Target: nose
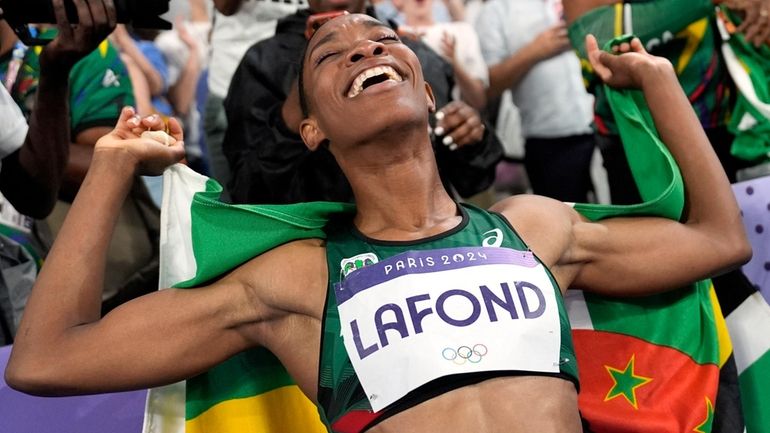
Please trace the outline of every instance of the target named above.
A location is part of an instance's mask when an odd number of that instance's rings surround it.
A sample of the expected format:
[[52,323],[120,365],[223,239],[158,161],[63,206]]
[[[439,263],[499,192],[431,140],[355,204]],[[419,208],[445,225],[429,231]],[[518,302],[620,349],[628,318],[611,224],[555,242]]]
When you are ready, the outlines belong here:
[[352,64],[369,57],[383,56],[387,51],[386,45],[376,41],[364,40],[357,44],[348,54],[348,62]]

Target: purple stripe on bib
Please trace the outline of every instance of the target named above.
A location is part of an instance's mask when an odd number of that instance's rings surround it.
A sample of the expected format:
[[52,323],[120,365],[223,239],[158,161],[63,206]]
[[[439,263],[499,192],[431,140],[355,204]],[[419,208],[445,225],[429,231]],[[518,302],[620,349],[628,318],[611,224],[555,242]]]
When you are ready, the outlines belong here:
[[491,247],[459,247],[442,249],[408,251],[352,272],[349,276],[335,286],[335,292],[338,306],[358,293],[372,287],[405,275],[429,273],[459,269],[477,266],[508,264],[532,268],[539,264],[532,253],[528,251],[519,251],[507,248]]

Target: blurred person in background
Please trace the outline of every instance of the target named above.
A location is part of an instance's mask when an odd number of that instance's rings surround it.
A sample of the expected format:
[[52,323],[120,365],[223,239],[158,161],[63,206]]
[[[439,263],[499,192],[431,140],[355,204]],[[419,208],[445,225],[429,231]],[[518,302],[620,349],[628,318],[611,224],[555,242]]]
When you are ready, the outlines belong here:
[[[564,0],[565,17],[569,25],[570,38],[582,60],[588,56],[578,42],[589,33],[597,35],[600,44],[611,38],[627,32],[637,35],[650,53],[666,58],[674,64],[677,75],[730,181],[734,183],[738,170],[751,164],[732,156],[730,151],[734,137],[728,130],[736,90],[720,51],[721,39],[716,25],[715,4],[722,1],[700,0],[685,1],[676,0],[630,1],[620,4],[606,0]],[[596,96],[595,117],[598,145],[601,150],[610,185],[611,201],[616,204],[631,204],[640,202],[641,198],[634,182],[610,108],[599,80],[590,68],[585,68],[584,73],[588,81],[588,89]],[[724,3],[746,13],[747,21],[740,29],[755,44],[766,41],[770,32],[770,0],[731,0]],[[764,17],[760,12],[763,7],[765,11]]]
[[[115,9],[111,2],[78,2],[76,8],[79,24],[71,25],[64,10],[63,0],[52,0],[56,21],[57,36],[39,51],[36,61],[39,69],[36,81],[31,81],[23,69],[29,47],[24,46],[7,23],[0,20],[0,58],[2,85],[0,92],[0,199],[0,267],[2,274],[0,281],[0,345],[11,343],[37,272],[37,261],[45,252],[34,232],[33,220],[47,217],[56,203],[70,157],[70,74],[77,63],[97,48],[116,25]],[[28,119],[10,94],[9,90],[22,99]],[[34,85],[35,91],[27,94],[24,87]]]
[[487,104],[486,91],[489,81],[488,71],[481,53],[477,34],[472,26],[463,21],[455,21],[443,23],[434,19],[433,10],[433,0],[393,0],[393,4],[403,14],[405,21],[404,25],[399,26],[399,31],[404,31],[414,34],[435,51],[440,54],[449,62],[453,69],[456,85],[452,92],[453,99],[464,101],[480,112]]
[[[465,7],[462,0],[442,0],[433,3],[432,8],[433,16],[436,22],[443,23],[465,20]],[[401,13],[393,0],[372,0],[372,5],[375,9],[377,16],[384,21],[392,24],[401,25],[405,23],[405,15]]]
[[514,104],[519,109],[524,146],[524,164],[532,191],[537,194],[568,202],[588,202],[593,188],[590,169],[595,143],[591,126],[592,116],[592,99],[584,88],[578,59],[571,50],[565,23],[562,19],[560,0],[491,0],[484,3],[477,19],[476,28],[484,57],[489,68],[489,84],[487,95],[491,100],[497,99],[506,90],[511,89]]
[[[275,32],[277,20],[307,6],[307,0],[214,0],[215,8],[210,43],[211,51],[210,66],[208,74],[208,92],[204,113],[205,138],[210,166],[211,176],[224,185],[230,178],[229,166],[222,151],[222,144],[227,126],[227,118],[225,114],[223,103],[228,91],[233,74],[248,48],[257,42],[272,36]],[[227,200],[227,190],[223,199]],[[281,59],[271,59],[278,62]]]

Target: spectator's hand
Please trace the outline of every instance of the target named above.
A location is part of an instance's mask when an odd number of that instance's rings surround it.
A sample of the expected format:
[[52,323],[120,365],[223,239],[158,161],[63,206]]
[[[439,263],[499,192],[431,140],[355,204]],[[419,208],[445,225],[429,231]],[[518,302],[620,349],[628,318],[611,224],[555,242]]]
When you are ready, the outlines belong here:
[[130,107],[125,107],[122,111],[116,126],[113,131],[99,139],[96,144],[94,152],[128,152],[137,162],[137,174],[146,175],[159,175],[169,166],[182,160],[185,154],[183,143],[183,131],[181,126],[175,118],[170,118],[165,132],[166,126],[160,116],[154,115],[142,118]]
[[742,1],[729,7],[740,11],[744,13],[744,21],[738,26],[737,31],[744,34],[747,41],[758,47],[762,44],[770,41],[770,0],[742,0]]
[[456,42],[454,36],[447,32],[444,32],[442,36],[441,45],[442,53],[452,65],[456,65],[457,61],[456,56]]
[[41,53],[40,58],[41,67],[45,69],[50,68],[69,71],[78,61],[93,51],[115,28],[117,21],[117,14],[112,0],[74,0],[80,24],[74,26],[69,23],[64,6],[64,0],[52,0],[54,10],[57,22],[58,33],[55,39],[49,43]]
[[537,35],[532,43],[542,59],[547,59],[569,50],[571,46],[568,36],[566,24],[564,23],[560,23]]
[[126,28],[124,24],[117,24],[113,32],[109,36],[111,41],[118,49],[122,51],[128,43],[132,43],[133,39]]
[[180,39],[190,51],[192,53],[197,53],[198,47],[198,42],[196,38],[188,31],[186,23],[180,18],[178,18],[175,23],[175,28]]
[[434,134],[442,139],[443,144],[451,150],[455,150],[460,147],[475,144],[481,141],[484,135],[485,127],[477,111],[467,104],[461,101],[453,101],[443,107],[436,113],[437,125],[434,130]]
[[661,73],[667,71],[673,72],[673,67],[667,59],[651,55],[646,52],[639,38],[633,38],[630,43],[623,43],[613,47],[614,53],[609,53],[599,49],[598,44],[594,36],[589,34],[586,38],[586,49],[589,60],[596,74],[601,78],[604,83],[616,88],[642,88],[646,79],[652,78]]

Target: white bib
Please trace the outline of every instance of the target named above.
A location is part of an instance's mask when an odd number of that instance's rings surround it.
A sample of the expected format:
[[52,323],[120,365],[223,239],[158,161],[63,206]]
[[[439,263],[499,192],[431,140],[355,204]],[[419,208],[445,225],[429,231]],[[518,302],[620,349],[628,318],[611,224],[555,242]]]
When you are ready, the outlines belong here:
[[379,411],[418,387],[438,378],[453,374],[514,370],[555,373],[559,371],[561,332],[555,289],[544,268],[531,253],[504,248],[468,247],[406,252],[353,272],[335,288],[345,347],[373,410]]

